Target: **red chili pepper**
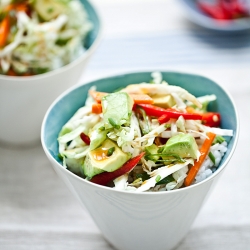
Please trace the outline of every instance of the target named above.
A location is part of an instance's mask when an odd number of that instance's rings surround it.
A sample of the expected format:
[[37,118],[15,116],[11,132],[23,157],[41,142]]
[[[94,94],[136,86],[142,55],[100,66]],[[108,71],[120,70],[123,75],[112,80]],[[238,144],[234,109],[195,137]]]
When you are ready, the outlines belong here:
[[161,124],[168,122],[170,119],[168,115],[165,114],[163,115],[158,118],[158,122]]
[[139,106],[143,108],[145,111],[147,115],[152,116],[161,117],[162,115],[166,115],[170,118],[178,119],[182,115],[184,119],[189,120],[202,120],[202,115],[197,113],[191,113],[193,114],[188,113],[184,113],[173,109],[166,109],[158,107],[153,105],[147,104],[140,104]]
[[82,140],[84,142],[88,145],[90,145],[90,140],[89,136],[82,132],[80,135],[80,137]]
[[220,126],[221,118],[220,114],[216,112],[209,112],[202,114],[202,121],[204,125],[211,127],[218,127]]
[[117,178],[118,177],[123,175],[131,171],[138,163],[143,156],[144,156],[145,152],[142,152],[142,153],[133,158],[126,162],[123,166],[116,170],[112,172],[104,172],[94,176],[90,181],[97,184],[106,186],[109,182]]
[[215,19],[221,20],[225,20],[229,18],[229,17],[225,11],[223,11],[221,7],[216,5],[212,5],[204,2],[202,1],[198,1],[197,4],[199,9],[209,16]]

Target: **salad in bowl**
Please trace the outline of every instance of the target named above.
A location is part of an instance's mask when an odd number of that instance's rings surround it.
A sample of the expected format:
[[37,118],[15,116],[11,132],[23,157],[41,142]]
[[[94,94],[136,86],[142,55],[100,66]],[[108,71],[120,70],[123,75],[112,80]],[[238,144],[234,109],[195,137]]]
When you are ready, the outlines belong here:
[[63,125],[58,136],[58,151],[64,167],[90,182],[119,190],[135,192],[166,191],[186,187],[199,182],[209,177],[215,172],[227,150],[227,143],[234,134],[233,130],[221,127],[221,116],[219,112],[208,111],[209,104],[216,102],[217,96],[212,94],[196,97],[180,86],[171,85],[162,79],[162,75],[155,71],[152,75],[152,81],[133,84],[128,85],[111,93],[97,91],[94,85],[89,90],[85,105],[77,110],[75,114]]
[[52,71],[70,63],[81,56],[85,52],[84,43],[87,36],[93,27],[83,4],[78,0],[2,0],[0,3],[0,74],[12,76],[27,76],[40,74]]

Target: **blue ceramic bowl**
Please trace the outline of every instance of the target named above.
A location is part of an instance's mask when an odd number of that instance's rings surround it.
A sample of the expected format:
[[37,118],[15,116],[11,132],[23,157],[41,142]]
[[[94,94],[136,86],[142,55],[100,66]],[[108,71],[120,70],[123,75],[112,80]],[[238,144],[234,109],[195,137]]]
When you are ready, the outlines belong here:
[[[62,127],[73,115],[80,107],[84,106],[88,91],[91,86],[96,86],[98,91],[111,92],[121,87],[125,87],[129,84],[145,82],[148,82],[152,79],[151,72],[142,72],[138,73],[133,73],[121,75],[105,78],[91,82],[87,84],[73,87],[58,97],[50,107],[45,116],[42,127],[41,139],[44,149],[60,164],[62,163],[58,157],[58,148],[57,137]],[[221,127],[227,129],[231,129],[234,131],[234,135],[230,140],[228,146],[228,150],[219,165],[225,165],[224,162],[228,161],[234,150],[238,136],[239,130],[238,117],[236,109],[233,101],[229,94],[220,86],[211,80],[207,78],[197,75],[172,72],[162,72],[163,79],[167,81],[171,85],[177,85],[185,89],[197,97],[210,94],[214,94],[218,97],[216,101],[210,104],[209,109],[212,111],[216,111],[221,114],[222,122]]]
[[218,21],[210,17],[205,14],[197,7],[196,0],[179,0],[179,1],[183,7],[186,15],[189,20],[203,27],[214,30],[221,31],[232,31],[237,32],[246,30],[250,29],[250,18],[242,18],[234,20],[224,21]]

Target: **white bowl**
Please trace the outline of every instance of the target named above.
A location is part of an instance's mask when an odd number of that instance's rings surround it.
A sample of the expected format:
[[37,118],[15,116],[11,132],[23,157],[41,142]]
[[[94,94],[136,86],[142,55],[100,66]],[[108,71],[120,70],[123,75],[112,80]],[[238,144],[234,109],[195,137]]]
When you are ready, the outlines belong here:
[[151,72],[141,72],[111,77],[102,79],[83,85],[73,87],[57,98],[53,103],[45,115],[42,127],[41,136],[42,145],[46,154],[54,169],[60,177],[66,184],[73,194],[88,211],[106,239],[114,246],[118,249],[125,250],[143,249],[144,250],[170,250],[180,242],[187,233],[202,206],[226,167],[235,149],[239,132],[238,116],[233,101],[226,91],[214,82],[206,78],[195,75],[184,74],[173,72],[162,72],[163,77],[169,84],[181,86],[198,97],[207,94],[215,94],[218,98],[216,105],[212,107],[212,111],[217,111],[221,113],[222,121],[222,128],[233,129],[234,135],[228,144],[228,149],[221,162],[218,168],[210,177],[199,183],[177,190],[154,193],[140,193],[119,191],[112,188],[97,185],[78,176],[63,167],[61,161],[58,156],[58,145],[57,141],[58,135],[62,127],[71,116],[75,113],[77,109],[84,105],[88,90],[92,85],[97,86],[98,91],[105,91],[109,92],[116,89],[133,83],[148,82],[151,78]]
[[42,120],[48,107],[57,96],[70,87],[78,82],[90,58],[94,52],[96,50],[101,38],[101,25],[99,16],[94,7],[86,0],[81,0],[89,16],[90,21],[93,23],[93,28],[87,38],[87,49],[83,55],[71,63],[56,70],[43,74],[34,76],[22,77],[17,77],[0,75],[0,142],[5,145],[9,144],[13,146],[30,145],[40,141],[40,132]]

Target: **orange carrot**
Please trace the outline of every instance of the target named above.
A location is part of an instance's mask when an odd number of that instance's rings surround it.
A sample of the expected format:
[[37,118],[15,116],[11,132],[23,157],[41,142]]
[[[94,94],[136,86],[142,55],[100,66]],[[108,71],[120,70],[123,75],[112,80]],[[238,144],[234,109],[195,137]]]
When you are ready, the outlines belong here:
[[[153,104],[154,100],[149,96],[145,94],[129,94],[134,101],[135,104]],[[94,99],[97,103],[100,103],[102,98],[103,97],[109,93],[104,92],[100,92],[92,90],[89,90],[89,93]]]
[[194,180],[199,170],[207,155],[216,135],[214,133],[210,132],[208,132],[207,135],[208,138],[206,138],[201,148],[200,147],[200,152],[201,154],[198,161],[196,161],[192,167],[190,169],[184,182],[184,185],[187,186],[191,185],[191,184]]
[[11,26],[11,22],[9,14],[10,11],[14,9],[17,11],[22,11],[27,12],[28,8],[27,3],[22,3],[18,4],[11,4],[7,6],[4,10],[7,14],[5,18],[4,18],[0,24],[0,47],[4,47],[6,45],[7,41]]
[[186,109],[187,113],[197,113],[197,112],[193,107],[189,106],[187,106]]
[[135,104],[153,104],[154,102],[154,101],[149,95],[145,94],[129,94],[134,101]]
[[95,91],[93,90],[89,90],[89,93],[93,98],[96,102],[101,103],[101,101],[102,97],[103,97],[109,93]]
[[93,104],[92,105],[92,113],[98,114],[102,113],[102,105],[99,103],[95,103]]
[[0,47],[6,46],[5,45],[7,41],[10,28],[10,21],[8,16],[6,16],[2,21],[0,24]]

